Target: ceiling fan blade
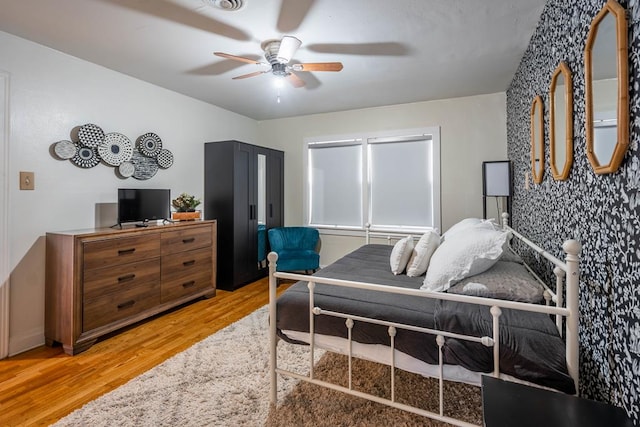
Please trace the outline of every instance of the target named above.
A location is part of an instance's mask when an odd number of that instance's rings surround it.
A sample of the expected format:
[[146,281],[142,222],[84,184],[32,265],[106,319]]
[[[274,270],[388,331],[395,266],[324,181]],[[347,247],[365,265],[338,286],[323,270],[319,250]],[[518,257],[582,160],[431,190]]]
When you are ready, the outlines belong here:
[[239,61],[247,63],[260,65],[262,62],[257,60],[246,57],[238,56],[225,53],[221,52],[214,52],[214,55],[228,59]]
[[304,20],[314,3],[314,0],[283,0],[281,6],[277,26],[278,31],[282,33],[288,33],[297,30],[298,28]]
[[233,79],[243,79],[252,77],[260,75],[268,72],[270,70],[265,70],[267,71],[258,71],[242,75],[231,78]]
[[244,65],[242,63],[230,60],[224,60],[220,61],[217,61],[198,67],[187,70],[185,72],[190,75],[210,76],[211,75],[222,75]]
[[315,44],[305,46],[307,50],[320,53],[329,53],[340,54],[361,55],[384,56],[404,56],[410,54],[410,48],[405,44],[394,42],[380,42],[378,43],[353,43],[355,44],[343,43]]
[[98,0],[100,1],[145,14],[184,25],[188,27],[195,28],[214,34],[241,41],[248,41],[252,40],[252,36],[248,33],[240,29],[208,16],[202,14],[168,0],[141,1],[121,0]]
[[343,64],[340,62],[328,62],[326,63],[310,63],[296,64],[292,65],[292,69],[296,71],[333,71],[335,72],[343,70]]
[[286,76],[287,80],[290,84],[296,88],[304,87],[306,83],[298,76],[294,73],[291,73]]
[[287,64],[291,59],[301,44],[301,41],[295,37],[291,36],[283,36],[281,40],[277,56],[277,59],[280,63]]

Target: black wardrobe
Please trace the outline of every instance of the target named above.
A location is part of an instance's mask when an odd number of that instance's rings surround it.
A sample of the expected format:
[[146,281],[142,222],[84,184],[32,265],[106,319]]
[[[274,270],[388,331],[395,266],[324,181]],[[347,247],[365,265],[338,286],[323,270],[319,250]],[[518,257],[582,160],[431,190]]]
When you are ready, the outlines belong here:
[[221,289],[232,290],[265,276],[268,272],[266,258],[268,251],[267,229],[284,225],[283,208],[284,178],[284,152],[235,141],[205,142],[205,160],[204,205],[205,219],[216,219],[218,235],[217,254],[217,287]]

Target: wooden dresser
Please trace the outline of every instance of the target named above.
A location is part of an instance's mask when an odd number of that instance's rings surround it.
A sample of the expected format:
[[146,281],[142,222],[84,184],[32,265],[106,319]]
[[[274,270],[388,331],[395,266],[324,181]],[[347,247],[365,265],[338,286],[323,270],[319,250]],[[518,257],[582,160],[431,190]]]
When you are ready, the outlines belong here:
[[88,349],[101,336],[197,298],[214,296],[216,291],[216,258],[217,224],[215,220],[176,223],[139,228],[130,226],[122,229],[97,229],[46,233],[45,333],[46,345],[61,343],[66,353],[73,355]]

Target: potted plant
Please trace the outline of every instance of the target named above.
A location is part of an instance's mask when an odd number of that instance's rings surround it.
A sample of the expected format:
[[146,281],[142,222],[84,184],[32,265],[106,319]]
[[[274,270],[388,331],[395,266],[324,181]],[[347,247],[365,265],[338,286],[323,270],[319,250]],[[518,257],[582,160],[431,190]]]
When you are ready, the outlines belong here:
[[196,211],[196,207],[201,204],[201,200],[192,195],[190,195],[187,193],[181,193],[178,197],[172,200],[172,205],[177,211],[172,213],[172,219],[177,220],[194,220],[200,218],[200,211]]

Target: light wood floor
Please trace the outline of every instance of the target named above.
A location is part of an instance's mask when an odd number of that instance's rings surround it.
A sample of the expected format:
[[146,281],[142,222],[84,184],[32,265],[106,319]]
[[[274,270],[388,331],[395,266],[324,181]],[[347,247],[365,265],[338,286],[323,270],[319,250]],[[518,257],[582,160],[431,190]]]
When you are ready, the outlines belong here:
[[[69,356],[63,353],[60,346],[52,348],[44,346],[0,361],[0,426],[49,425],[90,401],[130,380],[210,335],[268,303],[268,282],[266,278],[231,292],[218,290],[216,296],[207,300],[200,300],[127,329],[97,343],[88,350],[75,356]],[[281,292],[289,286],[281,284],[277,290]]]

